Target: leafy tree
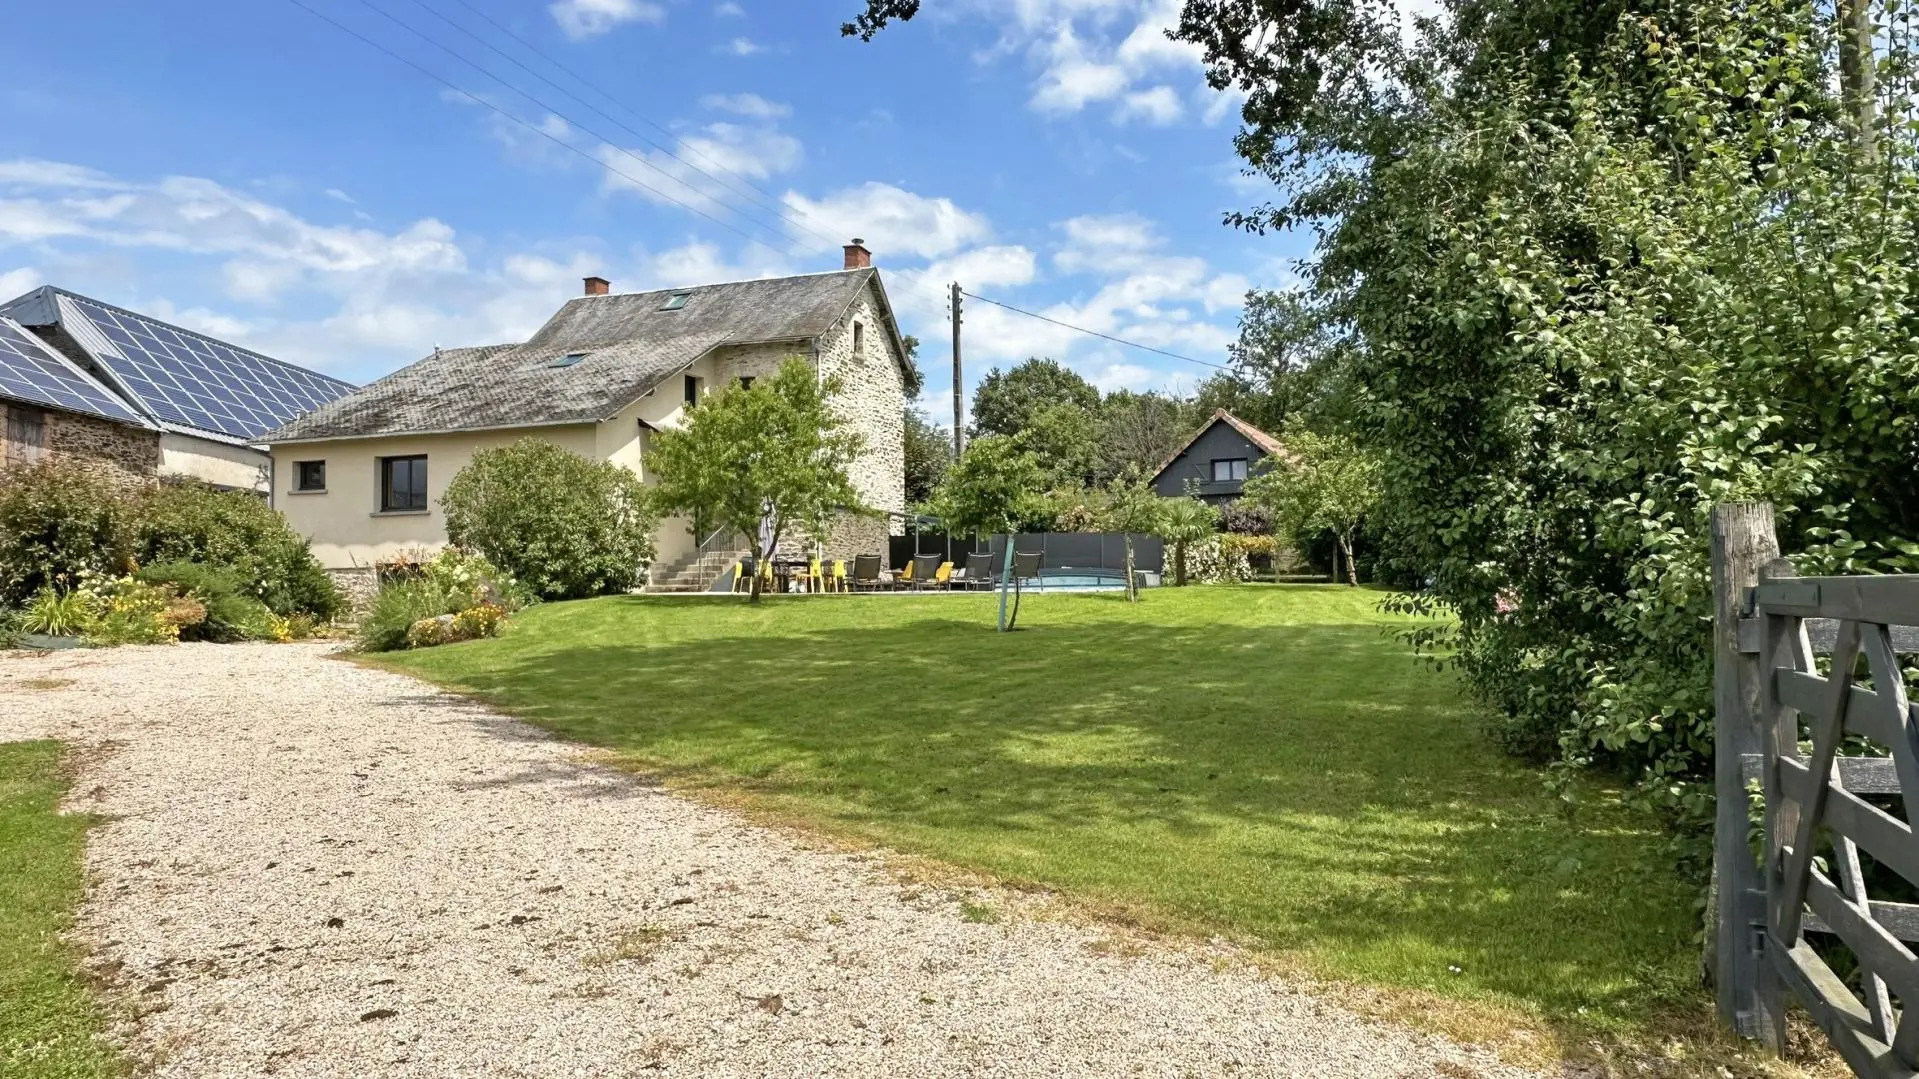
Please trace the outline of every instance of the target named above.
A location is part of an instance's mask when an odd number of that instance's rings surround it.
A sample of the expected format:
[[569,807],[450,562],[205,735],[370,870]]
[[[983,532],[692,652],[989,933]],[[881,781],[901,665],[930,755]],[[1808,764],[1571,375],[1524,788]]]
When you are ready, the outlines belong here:
[[952,441],[948,433],[935,425],[918,407],[908,406],[904,411],[904,450],[905,496],[908,505],[923,504],[932,497],[933,492],[953,461]]
[[1158,535],[1162,531],[1163,501],[1152,489],[1138,470],[1128,469],[1107,486],[1102,525],[1107,531],[1122,533],[1123,538],[1125,583],[1125,592],[1128,602],[1137,602],[1139,597],[1135,575],[1135,551],[1132,537],[1136,533]]
[[1099,433],[1097,416],[1077,403],[1054,403],[1035,410],[1016,437],[1018,444],[1036,456],[1046,476],[1047,486],[1052,489],[1075,489],[1088,483],[1096,466]]
[[952,536],[975,532],[980,535],[1015,534],[1047,516],[1047,506],[1042,494],[1045,476],[1038,460],[1014,440],[1003,436],[986,436],[969,441],[956,465],[948,471],[932,499],[932,508]]
[[902,335],[904,366],[902,393],[907,400],[916,400],[923,391],[924,375],[917,362],[917,353],[921,343],[915,335]]
[[[713,520],[745,536],[759,537],[754,550],[760,560],[771,558],[782,540],[795,528],[822,539],[835,511],[867,512],[847,473],[864,442],[829,403],[841,388],[837,378],[819,379],[811,365],[797,356],[786,361],[776,375],[745,388],[735,381],[690,410],[682,428],[658,432],[646,461],[659,475],[658,499],[665,510],[685,512],[701,509]],[[751,602],[758,603],[760,574],[753,574]]]
[[1105,396],[1099,408],[1100,444],[1094,479],[1103,483],[1132,467],[1150,477],[1193,432],[1201,420],[1188,402],[1163,394],[1119,390]]
[[1301,544],[1315,532],[1331,532],[1337,545],[1332,573],[1337,581],[1343,554],[1348,583],[1358,585],[1352,554],[1353,540],[1363,521],[1375,511],[1380,499],[1380,465],[1375,457],[1344,436],[1321,436],[1301,431],[1290,437],[1286,453],[1269,458],[1268,468],[1246,482],[1243,497],[1269,509],[1275,521]]
[[633,471],[608,461],[593,462],[543,439],[527,436],[507,446],[481,450],[451,480],[439,502],[446,518],[448,538],[454,545],[476,551],[542,598],[558,600],[621,592],[636,585],[655,552],[653,537],[657,519],[647,488]]
[[974,395],[972,423],[968,427],[972,437],[990,434],[1015,436],[1024,432],[1039,412],[1054,406],[1073,406],[1086,411],[1096,409],[1100,402],[1099,391],[1077,373],[1052,359],[1032,358],[1004,372],[995,367],[982,380]]
[[1186,556],[1189,545],[1203,541],[1217,532],[1220,519],[1219,511],[1196,497],[1164,498],[1160,509],[1158,535],[1174,545],[1175,585],[1183,587],[1187,582],[1187,567]]

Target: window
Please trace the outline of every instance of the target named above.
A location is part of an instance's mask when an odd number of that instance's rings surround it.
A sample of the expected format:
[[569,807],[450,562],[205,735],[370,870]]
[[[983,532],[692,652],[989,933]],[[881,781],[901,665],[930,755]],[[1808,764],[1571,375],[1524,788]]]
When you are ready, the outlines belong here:
[[660,308],[663,311],[676,311],[685,307],[690,297],[690,292],[676,292],[669,295]]
[[743,390],[750,390],[755,380],[754,376],[741,376],[738,381]]
[[423,511],[427,509],[427,456],[419,456],[379,458],[381,485],[380,508],[381,512],[398,512]]
[[10,406],[5,409],[5,461],[11,464],[31,463],[41,459],[46,449],[46,428],[44,414],[37,410]]
[[321,460],[295,462],[295,490],[301,492],[320,492],[326,490],[326,462]]
[[581,362],[585,357],[586,353],[568,353],[549,362],[548,366],[554,368],[563,368],[573,366]]
[[703,379],[689,375],[684,377],[684,401],[686,405],[691,406],[698,403],[702,387]]
[[1247,460],[1243,458],[1234,459],[1215,459],[1211,461],[1212,473],[1212,481],[1217,482],[1244,481],[1247,477]]
[[853,325],[853,353],[856,358],[864,358],[863,324],[856,321]]

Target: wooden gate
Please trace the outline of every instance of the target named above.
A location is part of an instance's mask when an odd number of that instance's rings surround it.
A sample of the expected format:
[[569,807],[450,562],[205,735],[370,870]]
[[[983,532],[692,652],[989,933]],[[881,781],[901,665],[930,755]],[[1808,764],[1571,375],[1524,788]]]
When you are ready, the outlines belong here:
[[[1910,701],[1898,654],[1919,649],[1919,576],[1798,577],[1778,553],[1769,505],[1738,504],[1716,508],[1713,533],[1716,621],[1715,697],[1719,810],[1715,839],[1715,970],[1721,1014],[1743,1034],[1781,1047],[1785,1001],[1801,1003],[1857,1074],[1871,1077],[1919,1076],[1919,1009],[1919,957],[1908,942],[1919,941],[1919,903],[1874,900],[1869,882],[1904,899],[1919,896],[1919,843],[1912,824],[1919,787],[1919,714]],[[1749,787],[1756,779],[1763,792],[1763,830],[1757,860],[1751,845]]]

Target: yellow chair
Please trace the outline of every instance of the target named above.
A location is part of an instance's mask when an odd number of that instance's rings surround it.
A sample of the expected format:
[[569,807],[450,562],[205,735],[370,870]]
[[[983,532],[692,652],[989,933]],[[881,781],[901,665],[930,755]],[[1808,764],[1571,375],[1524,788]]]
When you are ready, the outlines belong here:
[[913,563],[909,559],[902,568],[895,576],[895,584],[901,586],[910,585],[913,580]]
[[940,564],[931,583],[935,587],[950,588],[954,566],[952,562],[946,561]]
[[820,558],[810,558],[803,586],[804,591],[811,593],[824,591],[824,575]]
[[733,576],[731,587],[731,591],[736,594],[747,590],[747,581],[743,561],[736,561],[730,571]]
[[831,570],[831,590],[835,592],[844,592],[848,590],[846,564],[844,560],[833,560]]

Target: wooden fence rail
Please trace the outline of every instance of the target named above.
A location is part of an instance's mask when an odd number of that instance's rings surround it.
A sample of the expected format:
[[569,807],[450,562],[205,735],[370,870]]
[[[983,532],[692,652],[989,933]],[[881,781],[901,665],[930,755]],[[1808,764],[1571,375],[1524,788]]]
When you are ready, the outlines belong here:
[[[1906,942],[1919,940],[1919,904],[1872,900],[1863,866],[1904,878],[1907,896],[1919,882],[1919,846],[1909,809],[1919,797],[1919,711],[1911,703],[1898,656],[1919,650],[1919,576],[1798,577],[1778,552],[1769,505],[1737,504],[1716,507],[1713,522],[1717,816],[1715,837],[1714,970],[1722,1016],[1741,1033],[1781,1048],[1786,1000],[1803,1005],[1856,1073],[1876,1079],[1919,1076],[1919,1008],[1919,958]],[[1807,934],[1843,944],[1857,965],[1850,982],[1835,971]],[[1750,847],[1748,781],[1763,786],[1763,839],[1757,860]],[[1831,656],[1823,674],[1816,658]]]

